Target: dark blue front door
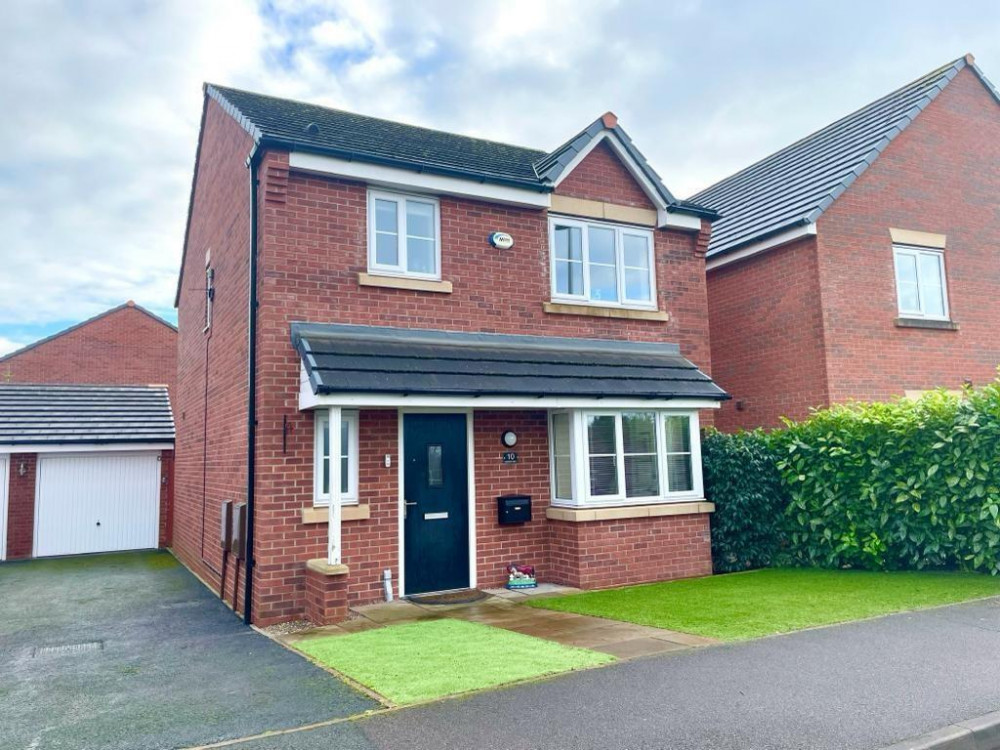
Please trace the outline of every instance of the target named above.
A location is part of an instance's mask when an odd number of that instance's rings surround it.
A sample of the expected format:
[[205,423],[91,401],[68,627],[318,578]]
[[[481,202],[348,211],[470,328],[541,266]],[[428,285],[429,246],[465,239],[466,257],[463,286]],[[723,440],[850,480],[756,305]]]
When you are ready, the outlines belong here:
[[409,594],[469,588],[469,539],[467,430],[465,414],[404,414],[403,419],[404,465],[404,546],[405,592]]

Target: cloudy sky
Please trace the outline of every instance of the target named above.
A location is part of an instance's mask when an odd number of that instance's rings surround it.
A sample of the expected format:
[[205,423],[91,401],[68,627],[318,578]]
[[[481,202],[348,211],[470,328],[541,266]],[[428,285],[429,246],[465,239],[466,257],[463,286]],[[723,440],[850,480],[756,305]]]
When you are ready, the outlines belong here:
[[552,148],[606,110],[613,110],[674,193],[684,197],[879,96],[969,51],[992,79],[1000,81],[1000,2],[836,2],[649,0],[626,2],[579,0],[399,0],[304,0],[12,0],[0,15],[0,137],[6,145],[0,171],[0,354],[130,299],[174,321],[173,301],[201,107],[201,83],[208,81],[327,104],[377,116],[541,148]]

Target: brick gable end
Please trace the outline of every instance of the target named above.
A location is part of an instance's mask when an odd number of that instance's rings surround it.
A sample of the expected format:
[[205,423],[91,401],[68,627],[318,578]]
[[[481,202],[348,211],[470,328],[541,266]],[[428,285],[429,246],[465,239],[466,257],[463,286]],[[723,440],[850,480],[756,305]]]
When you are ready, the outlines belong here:
[[177,334],[175,330],[135,307],[123,307],[0,361],[0,382],[53,384],[168,385],[172,394],[176,378]]
[[651,209],[655,207],[638,183],[635,178],[608,144],[602,141],[566,176],[555,191],[558,195]]

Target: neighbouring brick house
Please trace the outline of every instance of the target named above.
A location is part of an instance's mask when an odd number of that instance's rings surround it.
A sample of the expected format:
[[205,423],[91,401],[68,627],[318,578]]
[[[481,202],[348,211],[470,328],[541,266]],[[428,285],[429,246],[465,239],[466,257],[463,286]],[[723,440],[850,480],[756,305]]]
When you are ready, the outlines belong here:
[[0,560],[158,547],[170,545],[173,459],[173,424],[169,398],[176,378],[177,328],[131,301],[0,358]]
[[1000,95],[968,55],[942,67],[709,188],[692,198],[716,208],[723,217],[714,224],[707,262],[713,376],[733,397],[715,417],[721,429],[778,425],[781,417],[802,418],[812,408],[850,400],[883,400],[939,387],[955,390],[968,382],[980,385],[993,379],[1000,359],[1000,200]]
[[[709,512],[701,487],[699,410],[712,410],[726,396],[710,379],[704,260],[714,211],[673,198],[609,112],[551,153],[433,131],[262,95],[207,85],[178,294],[180,338],[177,402],[176,554],[248,619],[262,625],[298,618],[327,622],[345,617],[348,606],[431,591],[503,585],[507,563],[535,564],[541,579],[590,588],[710,573]],[[245,504],[246,531],[223,550],[223,501]],[[531,496],[531,520],[501,525],[498,496]],[[511,514],[524,513],[526,502],[510,500]]]

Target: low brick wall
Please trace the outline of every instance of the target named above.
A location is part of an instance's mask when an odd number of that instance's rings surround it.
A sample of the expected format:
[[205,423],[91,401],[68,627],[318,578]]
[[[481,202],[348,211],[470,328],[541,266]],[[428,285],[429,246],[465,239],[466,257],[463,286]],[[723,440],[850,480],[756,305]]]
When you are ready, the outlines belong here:
[[[304,617],[312,622],[321,625],[332,624],[345,620],[348,614],[348,575],[333,575],[307,566],[304,575]],[[271,625],[265,617],[256,619],[259,626]]]
[[709,513],[617,520],[582,522],[548,521],[550,567],[542,579],[586,589],[609,587],[712,574]]

